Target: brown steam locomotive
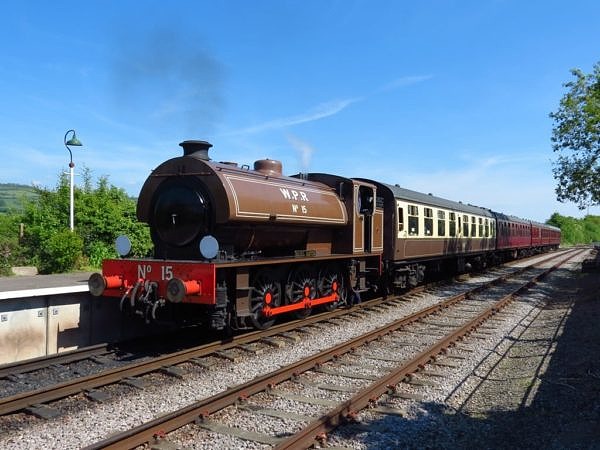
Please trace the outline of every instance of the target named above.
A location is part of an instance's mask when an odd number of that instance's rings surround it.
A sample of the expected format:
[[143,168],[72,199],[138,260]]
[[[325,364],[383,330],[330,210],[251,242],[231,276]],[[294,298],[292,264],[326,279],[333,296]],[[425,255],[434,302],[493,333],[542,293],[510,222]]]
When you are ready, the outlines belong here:
[[[211,144],[204,141],[183,141],[184,154],[163,163],[152,172],[142,188],[137,205],[137,218],[150,226],[155,256],[151,259],[116,259],[103,261],[102,273],[90,276],[89,287],[93,295],[119,298],[121,310],[143,316],[147,322],[204,323],[214,329],[266,328],[273,323],[277,315],[289,313],[305,318],[316,307],[333,308],[359,298],[366,291],[385,294],[419,284],[430,274],[444,271],[463,272],[503,260],[556,248],[560,242],[560,229],[529,221],[363,178],[348,178],[331,174],[313,173],[283,176],[281,162],[268,159],[256,161],[253,169],[233,163],[212,161],[207,154]],[[125,237],[119,237],[116,248],[123,257],[128,253],[130,245]]]

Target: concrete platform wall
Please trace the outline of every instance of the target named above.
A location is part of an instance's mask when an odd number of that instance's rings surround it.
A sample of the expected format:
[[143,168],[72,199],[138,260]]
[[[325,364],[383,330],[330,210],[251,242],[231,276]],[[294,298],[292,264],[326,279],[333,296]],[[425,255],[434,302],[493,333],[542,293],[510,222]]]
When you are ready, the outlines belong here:
[[0,299],[0,364],[9,363],[105,342],[114,342],[129,338],[148,334],[149,330],[137,321],[126,320],[121,314],[118,307],[119,300],[112,298],[94,298],[86,292],[73,292],[15,298]]

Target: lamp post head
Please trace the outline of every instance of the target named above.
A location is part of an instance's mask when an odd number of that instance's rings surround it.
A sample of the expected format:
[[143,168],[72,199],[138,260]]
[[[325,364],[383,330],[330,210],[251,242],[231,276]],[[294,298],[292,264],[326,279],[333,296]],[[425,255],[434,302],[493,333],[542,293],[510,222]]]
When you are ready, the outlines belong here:
[[[64,144],[67,146],[82,146],[82,144],[77,137],[76,134],[75,130],[71,129],[66,132],[64,139]],[[68,133],[72,133],[72,137],[67,142],[67,136],[70,134]]]
[[82,146],[82,144],[76,136],[74,131],[72,138],[68,140],[65,144],[71,146]]
[[[74,167],[73,159],[72,156],[72,152],[69,146],[82,146],[82,144],[76,136],[76,131],[72,129],[67,131],[64,137],[64,144],[67,149],[69,152],[70,156],[70,160],[69,167]],[[69,133],[73,133],[71,139],[67,140],[67,135],[68,137]]]

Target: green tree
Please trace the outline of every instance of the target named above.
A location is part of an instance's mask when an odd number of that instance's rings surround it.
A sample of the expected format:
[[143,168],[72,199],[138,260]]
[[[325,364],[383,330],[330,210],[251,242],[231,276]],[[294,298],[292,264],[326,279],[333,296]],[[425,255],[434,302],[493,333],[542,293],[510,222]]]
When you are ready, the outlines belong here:
[[152,248],[151,240],[147,226],[137,221],[136,212],[136,201],[128,196],[123,189],[110,185],[106,177],[100,177],[94,190],[84,174],[84,187],[76,205],[78,213],[77,231],[83,237],[85,253],[89,256],[91,264],[97,266],[104,258],[117,256],[114,249],[114,242],[117,236],[124,234],[128,236],[132,243],[131,255],[135,257],[147,256]]
[[553,151],[559,153],[558,159],[554,163],[553,174],[558,183],[555,190],[559,201],[571,201],[576,203],[580,209],[584,209],[588,206],[600,204],[600,165],[598,159],[600,155],[600,63],[596,63],[591,74],[586,74],[577,68],[571,71],[575,79],[564,84],[568,90],[561,100],[558,110],[549,115],[554,120],[552,135]]
[[588,215],[582,219],[579,219],[554,213],[546,223],[561,228],[561,244],[566,245],[586,244],[592,242],[600,242],[600,217]]
[[150,253],[152,246],[148,228],[143,224],[138,222],[135,214],[136,202],[126,194],[124,190],[109,184],[107,177],[101,177],[93,188],[90,171],[84,168],[82,188],[75,188],[75,230],[73,234],[68,230],[69,214],[69,181],[67,175],[61,175],[55,189],[36,188],[36,196],[26,203],[22,219],[25,224],[25,235],[22,241],[24,252],[30,263],[37,266],[42,273],[62,272],[90,265],[97,268],[103,259],[117,256],[113,245],[117,235],[126,234],[132,240],[132,256],[146,256]]
[[71,270],[80,266],[83,255],[83,241],[79,235],[70,231],[69,228],[61,231],[54,231],[50,233],[48,239],[43,242],[43,246],[39,250],[39,263],[38,268],[41,273],[49,273],[66,272]]
[[11,212],[0,214],[0,275],[8,275],[12,266],[24,265],[26,260],[23,254],[23,248],[20,244],[19,240],[20,226],[20,215]]

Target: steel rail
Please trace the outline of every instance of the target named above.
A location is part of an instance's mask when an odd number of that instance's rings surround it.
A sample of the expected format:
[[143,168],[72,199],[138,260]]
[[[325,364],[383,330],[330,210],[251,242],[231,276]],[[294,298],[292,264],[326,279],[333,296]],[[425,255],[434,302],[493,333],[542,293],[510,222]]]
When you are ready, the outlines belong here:
[[94,356],[97,356],[112,352],[110,351],[108,342],[56,354],[43,356],[22,361],[0,365],[0,378],[4,378],[10,375],[30,372],[46,368],[53,364],[66,364],[84,360]]
[[[12,374],[18,374],[25,373],[46,368],[53,364],[66,364],[84,360],[93,356],[97,356],[110,352],[108,343],[102,343],[53,355],[48,355],[21,361],[0,365],[0,378],[4,378]],[[343,314],[338,310],[315,314],[308,318],[302,320],[302,324],[308,325],[322,321],[329,320]],[[267,337],[287,331],[291,330],[287,327],[291,324],[299,324],[301,320],[289,321],[284,324],[277,325],[266,331],[262,331],[259,333],[265,333],[263,337]],[[381,297],[366,301],[355,308],[362,308],[376,306],[381,303],[398,297],[396,296],[389,298]],[[421,292],[445,282],[441,281],[418,286],[401,295],[404,296]],[[518,262],[522,262],[540,255],[533,256],[510,262],[504,265],[509,267]],[[242,344],[247,342],[238,342]]]
[[[178,364],[194,358],[203,357],[215,352],[229,349],[241,345],[246,344],[312,324],[333,319],[348,313],[348,309],[338,309],[333,311],[320,313],[305,319],[292,321],[272,327],[267,330],[261,330],[234,337],[227,340],[217,341],[155,358],[151,360],[130,364],[95,374],[77,378],[58,384],[41,388],[33,391],[22,392],[8,397],[0,398],[0,416],[16,412],[33,405],[46,403],[57,400],[88,390],[94,389],[119,382],[126,378],[140,376],[160,369],[166,366]],[[375,306],[394,299],[381,297],[360,304],[353,307],[353,311]],[[441,282],[436,282],[415,287],[401,296],[405,296],[421,292],[433,286],[437,286]],[[528,269],[523,267],[515,272],[499,277],[502,279]],[[57,355],[52,363],[59,363],[60,355]],[[477,287],[471,292],[477,292]]]
[[[133,363],[94,374],[76,378],[58,384],[16,394],[8,397],[0,398],[0,416],[16,412],[33,405],[46,403],[64,398],[85,391],[116,383],[130,377],[140,376],[170,366],[182,363],[195,358],[204,357],[213,353],[230,349],[241,345],[259,341],[264,338],[295,330],[301,327],[324,321],[331,320],[344,315],[350,311],[355,312],[361,309],[367,309],[391,300],[390,298],[377,298],[348,309],[339,308],[333,311],[320,313],[305,319],[292,321],[272,327],[267,330],[260,330],[233,337],[226,340],[217,341],[157,357],[150,360]],[[421,292],[432,285],[424,285],[409,291],[405,295]]]
[[[129,430],[115,434],[106,439],[85,447],[86,450],[105,449],[118,449],[133,448],[151,441],[156,436],[171,432],[197,420],[204,418],[226,407],[292,378],[317,366],[337,358],[342,354],[349,352],[364,344],[378,339],[407,325],[418,321],[431,314],[444,309],[466,297],[474,291],[479,291],[483,288],[479,286],[473,290],[455,295],[444,301],[346,342],[326,350],[273,372],[256,378],[248,382],[228,389],[211,397],[194,403],[177,411],[167,414]],[[319,427],[330,427],[340,422],[334,418],[324,417],[310,424],[307,433],[312,439],[308,445],[313,442]],[[298,439],[297,443],[288,446],[287,448],[300,448],[306,438],[300,438],[300,432],[288,439]],[[336,417],[350,411],[350,406],[345,403],[340,407]],[[477,326],[470,323],[460,328],[470,332]],[[437,343],[435,347],[438,353],[449,344]],[[532,268],[561,255],[555,255],[528,268]],[[514,291],[523,290],[535,281],[529,281]],[[411,365],[412,373],[419,368],[420,363],[415,363]],[[497,304],[490,308],[491,314],[497,313]],[[392,381],[381,382],[381,386],[388,386]],[[372,398],[365,392],[364,397]],[[539,279],[541,273],[533,279]],[[482,319],[478,316],[474,322]],[[490,282],[488,287],[496,283]],[[577,255],[573,254],[568,259]]]
[[528,289],[534,284],[562,265],[582,252],[581,251],[572,254],[501,298],[492,306],[488,308],[470,321],[445,337],[440,341],[422,352],[409,361],[360,391],[352,397],[335,408],[309,424],[304,428],[275,447],[276,450],[306,448],[318,441],[323,435],[336,427],[348,417],[355,415],[357,411],[363,409],[376,402],[376,399],[387,393],[395,391],[396,385],[405,380],[413,373],[418,373],[428,363],[434,360],[436,356],[442,353],[473,332],[484,322],[511,302],[514,297]]

